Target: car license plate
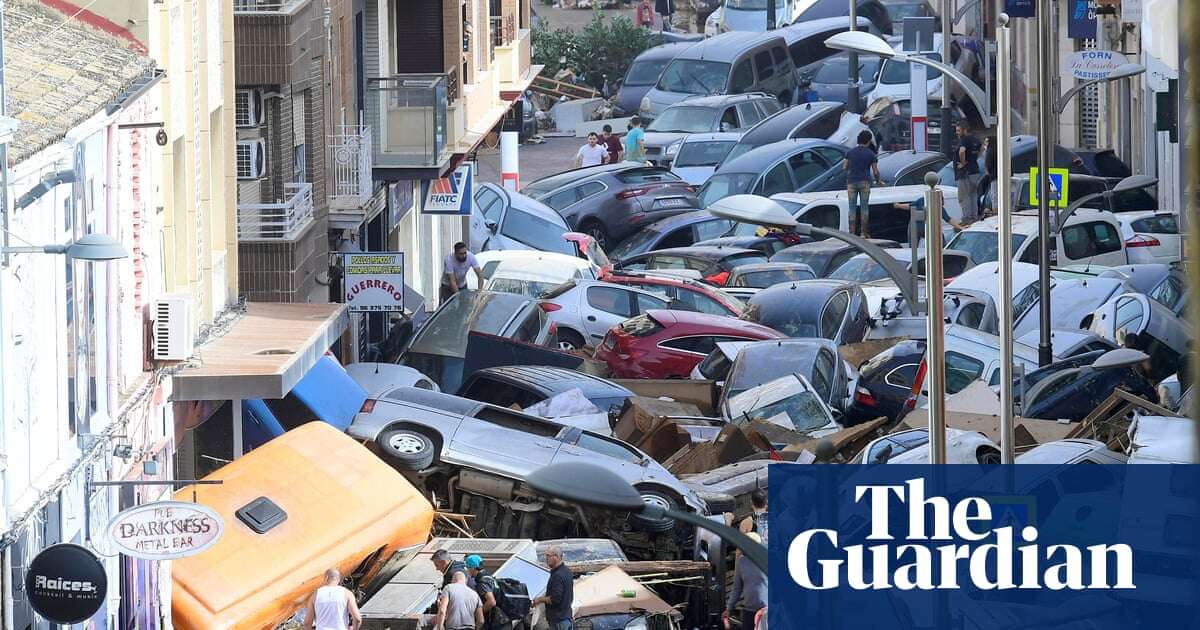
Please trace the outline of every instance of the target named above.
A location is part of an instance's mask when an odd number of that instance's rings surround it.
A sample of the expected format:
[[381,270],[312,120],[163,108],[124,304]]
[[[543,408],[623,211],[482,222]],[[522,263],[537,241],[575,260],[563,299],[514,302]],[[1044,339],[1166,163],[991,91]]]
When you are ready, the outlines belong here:
[[658,199],[656,203],[661,207],[670,208],[676,208],[687,207],[688,204],[686,200],[682,198],[661,198],[663,199]]

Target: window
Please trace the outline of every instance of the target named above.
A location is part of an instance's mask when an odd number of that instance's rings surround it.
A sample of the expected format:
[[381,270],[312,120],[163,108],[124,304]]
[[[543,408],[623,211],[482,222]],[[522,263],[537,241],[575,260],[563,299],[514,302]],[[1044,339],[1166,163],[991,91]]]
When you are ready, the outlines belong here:
[[582,432],[576,444],[580,448],[613,458],[633,463],[639,463],[643,459],[640,454],[628,447],[618,442]]
[[776,65],[784,65],[789,59],[784,48],[780,47],[773,47],[770,52]]
[[546,198],[545,203],[555,210],[560,210],[569,206],[575,203],[579,200],[579,187],[572,187],[554,194]]
[[1118,340],[1123,340],[1125,333],[1138,331],[1144,319],[1144,310],[1139,300],[1135,298],[1123,298],[1118,300],[1114,318],[1114,334]]
[[952,394],[962,390],[982,375],[985,366],[981,361],[949,350],[945,355],[946,377],[946,393]]
[[1068,259],[1077,260],[1115,251],[1120,251],[1123,244],[1116,227],[1106,222],[1090,222],[1064,227],[1061,236],[1065,254]]
[[628,318],[635,315],[630,298],[630,292],[625,290],[611,287],[594,286],[588,287],[586,295],[589,306],[604,312]]
[[763,81],[773,76],[775,72],[775,68],[769,51],[763,51],[756,54],[754,58],[754,63],[759,81]]
[[956,323],[962,325],[972,328],[978,329],[981,324],[985,307],[982,303],[974,302],[961,307],[956,319]]
[[607,186],[601,182],[595,181],[583,183],[579,188],[578,187],[580,200],[582,200],[607,190]]
[[717,342],[734,341],[745,341],[745,339],[734,337],[700,335],[678,338],[669,340],[659,343],[661,347],[692,353],[703,355],[707,355],[715,350]]
[[[676,59],[669,64],[662,74],[657,84],[658,89],[668,92],[708,95],[717,93],[725,86],[729,73],[729,63],[691,59]],[[743,92],[753,85],[753,73],[748,61],[744,61],[734,72],[731,91],[738,92],[737,87],[744,81]]]
[[462,396],[464,397],[492,404],[501,407],[510,407],[515,403],[523,409],[542,401],[543,397],[525,389],[503,382],[484,377],[472,379]]
[[237,179],[260,179],[266,176],[266,147],[264,139],[238,141],[236,151]]
[[827,350],[823,349],[817,355],[812,378],[812,384],[815,390],[828,401],[832,402],[834,398],[832,389],[834,373],[834,360],[832,353]]
[[737,109],[735,106],[730,106],[724,110],[719,122],[719,129],[722,131],[727,131],[740,128],[740,124]]
[[[1013,312],[1014,321],[1018,320],[1035,304],[1039,301],[1040,295],[1039,289],[1040,283],[1035,281],[1023,289],[1014,297]],[[1052,282],[1051,289],[1054,286]]]
[[849,306],[850,294],[844,290],[834,295],[825,306],[821,314],[819,334],[825,338],[834,340],[839,332]]
[[744,60],[735,67],[730,84],[730,93],[742,93],[751,89],[754,85],[754,75],[749,60]]
[[305,144],[298,144],[293,147],[293,182],[307,182],[307,149]]
[[919,368],[919,364],[904,364],[890,371],[885,377],[884,382],[891,386],[907,390],[911,390],[912,385],[915,380],[917,372]]
[[803,221],[814,226],[835,229],[840,229],[840,211],[837,206],[829,205],[821,205],[805,210]]
[[501,232],[507,237],[536,249],[568,254],[573,254],[573,245],[563,239],[562,235],[567,229],[560,223],[556,223],[529,213],[516,207],[512,207],[505,216]]
[[766,196],[784,192],[793,192],[795,187],[789,173],[789,169],[787,163],[780,163],[768,171],[759,185],[759,195]]
[[1165,280],[1151,290],[1148,296],[1171,309],[1176,311],[1184,292],[1184,288],[1180,279],[1174,276],[1168,276]]
[[666,255],[656,255],[653,260],[652,269],[687,269],[689,266],[686,259],[680,256]]
[[[844,158],[843,150],[827,146],[818,146],[813,149],[826,163],[828,165],[840,165],[840,163]],[[842,111],[839,107],[837,111]]]
[[[833,135],[839,128],[842,110],[841,108],[835,107],[807,119],[790,134],[789,138],[809,138],[826,139]],[[841,159],[840,154],[837,159]]]
[[681,310],[697,312],[709,314],[726,316],[730,315],[729,310],[713,299],[699,292],[686,289],[677,289],[677,295],[676,299],[671,306],[677,310]]
[[760,99],[755,102],[762,112],[764,118],[769,116],[779,111],[783,108],[782,104],[776,99]]
[[639,314],[652,309],[666,309],[670,307],[667,301],[654,296],[638,293],[633,293],[636,304],[636,309]]
[[732,226],[732,221],[721,219],[716,219],[695,224],[696,241],[701,241],[720,237],[727,233]]
[[1131,226],[1133,231],[1141,233],[1168,234],[1174,235],[1179,233],[1178,223],[1175,216],[1170,214],[1164,214],[1143,218],[1132,222]]
[[748,101],[743,103],[738,104],[737,108],[741,123],[740,127],[750,127],[760,121],[763,117],[760,111],[755,107],[753,102]]
[[235,118],[237,128],[252,128],[261,126],[265,120],[265,109],[262,96],[262,91],[258,89],[238,89],[235,94],[236,113]]
[[561,430],[559,425],[548,422],[544,422],[503,409],[492,407],[483,407],[473,414],[476,419],[486,422],[511,430],[549,438],[556,437]]
[[503,202],[500,195],[489,187],[480,187],[478,192],[475,196],[475,203],[485,220],[491,222],[498,223],[501,217],[501,211],[503,207]]
[[[1019,258],[1019,262],[1024,262],[1034,264],[1039,264],[1040,256],[1039,238],[1035,236],[1031,238],[1028,246]],[[1052,240],[1050,250],[1050,261],[1051,265],[1057,264],[1057,241]]]
[[950,278],[956,277],[965,271],[968,265],[969,257],[965,256],[959,256],[943,255],[943,278]]
[[788,163],[793,173],[795,181],[800,185],[804,185],[816,177],[822,174],[826,169],[825,164],[811,151],[805,151],[789,158]]

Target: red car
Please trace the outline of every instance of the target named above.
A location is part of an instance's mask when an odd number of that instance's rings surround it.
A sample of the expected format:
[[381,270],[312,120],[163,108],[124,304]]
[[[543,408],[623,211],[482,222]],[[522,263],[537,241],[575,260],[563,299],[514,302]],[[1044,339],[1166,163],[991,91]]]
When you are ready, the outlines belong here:
[[672,301],[671,309],[674,309],[735,317],[740,317],[746,305],[735,297],[702,282],[679,276],[626,271],[610,271],[602,274],[601,280],[611,283],[631,286],[655,293]]
[[610,329],[595,353],[595,358],[608,364],[611,378],[638,378],[651,379],[688,378],[693,368],[715,348],[717,341],[751,341],[784,338],[783,334],[764,326],[725,316],[674,310],[649,310],[643,315],[629,319]]

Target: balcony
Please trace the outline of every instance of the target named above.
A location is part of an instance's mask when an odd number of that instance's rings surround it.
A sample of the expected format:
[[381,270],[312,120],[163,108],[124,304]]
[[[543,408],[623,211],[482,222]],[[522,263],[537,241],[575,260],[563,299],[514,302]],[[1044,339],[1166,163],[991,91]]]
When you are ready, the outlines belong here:
[[314,208],[311,183],[289,183],[284,185],[286,199],[276,203],[238,204],[238,241],[248,242],[279,241],[295,241],[314,220]]
[[448,162],[453,142],[449,135],[448,118],[451,101],[457,100],[459,91],[456,71],[443,74],[412,74],[369,79],[367,89],[367,123],[370,127],[374,166],[378,168],[425,169],[439,168]]
[[531,68],[531,31],[527,29],[513,30],[512,25],[512,20],[506,18],[506,33],[510,32],[512,36],[505,35],[505,44],[496,46],[496,51],[494,67],[498,74],[499,88],[502,94],[508,92],[514,92],[518,94],[524,91],[532,80],[540,70],[540,66],[536,68]]
[[369,129],[364,126],[337,126],[337,133],[329,136],[328,145],[330,153],[329,166],[333,176],[333,183],[329,197],[329,207],[332,213],[348,210],[361,212],[362,206],[368,202],[373,194],[372,153],[373,140]]
[[234,14],[291,14],[310,1],[308,0],[234,0]]
[[310,32],[314,19],[318,18],[320,6],[309,0],[235,0],[234,36],[235,46],[235,81],[238,86],[284,85],[306,76],[310,61],[307,49]]

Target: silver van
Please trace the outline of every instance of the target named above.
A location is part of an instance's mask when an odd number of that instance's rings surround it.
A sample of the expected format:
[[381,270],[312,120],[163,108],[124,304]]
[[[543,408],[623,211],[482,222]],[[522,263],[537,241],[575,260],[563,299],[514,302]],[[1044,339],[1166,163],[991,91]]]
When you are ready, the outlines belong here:
[[657,83],[642,100],[639,113],[644,122],[652,120],[671,104],[696,96],[761,92],[777,97],[784,106],[797,102],[798,94],[795,67],[785,41],[777,32],[756,33],[752,32],[728,32],[697,43],[679,55],[664,69]]

